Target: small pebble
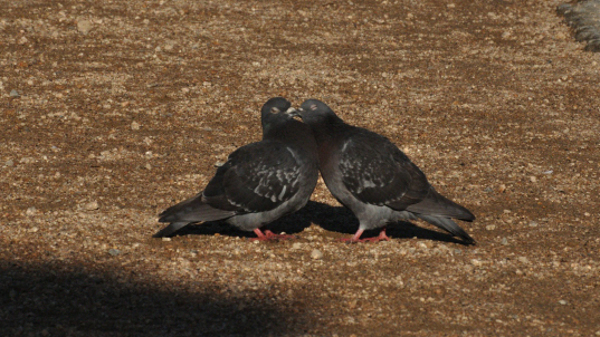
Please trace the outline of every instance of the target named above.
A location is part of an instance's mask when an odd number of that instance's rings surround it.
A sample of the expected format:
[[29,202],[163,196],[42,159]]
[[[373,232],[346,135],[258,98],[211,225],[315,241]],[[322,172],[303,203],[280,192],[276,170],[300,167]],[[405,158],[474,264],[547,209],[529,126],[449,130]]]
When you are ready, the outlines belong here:
[[538,225],[538,223],[534,221],[533,221],[529,223],[529,227],[537,227]]
[[494,225],[487,225],[486,228],[486,230],[491,231],[496,229],[496,226]]
[[131,129],[134,130],[140,130],[141,126],[138,122],[134,121],[131,124]]
[[7,160],[5,163],[6,166],[8,167],[12,167],[14,165],[14,161],[12,160]]
[[310,257],[315,260],[319,260],[323,258],[323,254],[320,250],[316,249],[315,249],[311,252]]
[[93,26],[91,22],[87,20],[79,20],[77,23],[77,30],[85,35],[86,35],[92,30]]
[[109,249],[108,252],[111,256],[116,256],[120,254],[121,252],[120,250],[116,249]]
[[298,242],[297,242],[293,243],[293,244],[291,248],[293,250],[298,250],[302,248],[302,244]]
[[532,183],[536,183],[537,182],[537,178],[535,176],[531,176],[530,179],[530,180]]
[[30,207],[26,210],[26,214],[27,216],[31,216],[36,214],[37,210],[34,206]]
[[[171,238],[167,237],[163,237],[162,240],[163,241],[167,242],[171,241]],[[254,241],[257,242],[259,241]]]
[[99,209],[99,205],[98,202],[95,201],[87,203],[84,207],[84,209],[88,211],[91,211]]
[[558,303],[562,305],[566,305],[569,303],[567,301],[563,300],[559,300]]
[[505,237],[501,239],[501,244],[504,245],[508,245],[508,242],[507,237],[506,239]]
[[478,267],[478,266],[482,266],[483,264],[484,263],[480,260],[476,259],[471,259],[471,261],[470,261],[472,265]]
[[12,97],[17,98],[15,97],[20,97],[20,95],[18,91],[13,89],[12,91],[11,89],[9,96]]

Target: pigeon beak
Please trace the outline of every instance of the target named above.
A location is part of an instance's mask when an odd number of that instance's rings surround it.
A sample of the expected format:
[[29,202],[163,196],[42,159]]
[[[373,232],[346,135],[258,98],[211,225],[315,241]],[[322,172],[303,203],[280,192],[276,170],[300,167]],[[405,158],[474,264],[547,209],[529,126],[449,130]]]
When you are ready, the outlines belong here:
[[292,107],[290,107],[290,108],[284,112],[292,117],[300,117],[298,110]]

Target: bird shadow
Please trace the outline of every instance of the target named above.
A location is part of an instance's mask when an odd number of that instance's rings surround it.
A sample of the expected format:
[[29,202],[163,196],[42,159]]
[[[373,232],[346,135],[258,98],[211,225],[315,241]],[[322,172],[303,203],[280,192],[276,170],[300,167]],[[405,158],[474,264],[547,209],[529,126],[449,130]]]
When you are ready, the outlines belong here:
[[[328,231],[349,234],[354,234],[358,229],[359,224],[358,220],[348,208],[341,206],[336,207],[321,203],[310,201],[306,207],[311,215],[311,222]],[[465,245],[469,244],[446,233],[421,227],[407,221],[400,221],[395,223],[390,223],[387,227],[386,234],[391,238],[396,238],[400,239],[413,238],[436,241],[455,243]],[[381,232],[379,228],[374,230],[366,230],[360,238],[376,237]]]
[[[358,228],[358,220],[350,210],[342,206],[332,206],[319,202],[309,201],[305,207],[298,211],[283,217],[265,227],[276,233],[296,234],[301,232],[313,223],[328,231],[354,235]],[[421,227],[406,221],[388,224],[386,233],[391,238],[403,239],[416,237],[420,239],[469,245],[469,244],[446,233]],[[242,231],[222,221],[214,221],[189,225],[178,231],[175,235],[212,235],[217,234],[231,236],[253,238],[257,236],[252,232]],[[363,233],[362,238],[378,236],[380,230],[368,230]]]
[[227,289],[209,282],[200,283],[198,287],[188,289],[145,282],[145,277],[133,273],[125,275],[124,270],[86,270],[82,265],[51,262],[37,264],[11,261],[0,261],[0,323],[3,333],[14,336],[147,336],[149,331],[154,336],[292,336],[305,324],[302,310],[291,309],[289,305],[266,298],[260,293],[231,294]]

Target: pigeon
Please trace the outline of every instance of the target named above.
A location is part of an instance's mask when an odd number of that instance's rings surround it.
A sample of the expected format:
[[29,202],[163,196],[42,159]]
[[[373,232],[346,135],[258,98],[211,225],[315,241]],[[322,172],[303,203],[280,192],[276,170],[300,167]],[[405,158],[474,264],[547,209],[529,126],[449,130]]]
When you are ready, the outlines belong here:
[[[358,242],[374,242],[389,239],[385,231],[385,226],[389,223],[405,220],[422,219],[460,238],[468,244],[474,244],[475,240],[454,222],[452,218],[471,222],[476,218],[470,211],[438,193],[428,181],[424,173],[399,149],[385,137],[363,128],[348,125],[340,118],[323,102],[313,99],[303,102],[298,112],[304,122],[310,126],[318,146],[319,168],[326,185],[334,197],[342,204],[353,212],[359,221],[359,228],[353,237],[341,241]],[[379,236],[374,238],[360,239],[363,231],[382,228]]]
[[171,223],[153,236],[164,237],[173,236],[177,231],[191,223],[222,220],[243,231],[253,231],[257,236],[256,240],[275,240],[292,238],[292,235],[276,234],[268,230],[261,231],[261,227],[305,206],[316,185],[318,177],[318,160],[316,143],[309,127],[293,117],[299,116],[286,98],[276,97],[268,100],[261,109],[261,119],[263,131],[262,141],[242,146],[230,154],[227,161],[217,169],[216,173],[202,192],[167,209],[159,215],[159,222]]

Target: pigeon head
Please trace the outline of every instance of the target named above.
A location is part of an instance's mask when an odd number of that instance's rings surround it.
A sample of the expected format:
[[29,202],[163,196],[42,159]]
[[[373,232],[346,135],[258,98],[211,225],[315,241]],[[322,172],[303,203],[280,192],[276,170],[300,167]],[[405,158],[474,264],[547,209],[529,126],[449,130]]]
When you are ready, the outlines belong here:
[[297,110],[302,119],[306,124],[314,126],[317,125],[343,123],[343,121],[335,114],[331,108],[324,103],[318,100],[314,99],[308,99],[301,104],[301,108]]
[[267,134],[271,130],[278,128],[282,124],[293,118],[293,116],[297,115],[296,110],[297,109],[291,108],[291,103],[286,99],[282,97],[275,97],[268,100],[263,106],[261,110],[261,121],[263,129],[263,135]]

